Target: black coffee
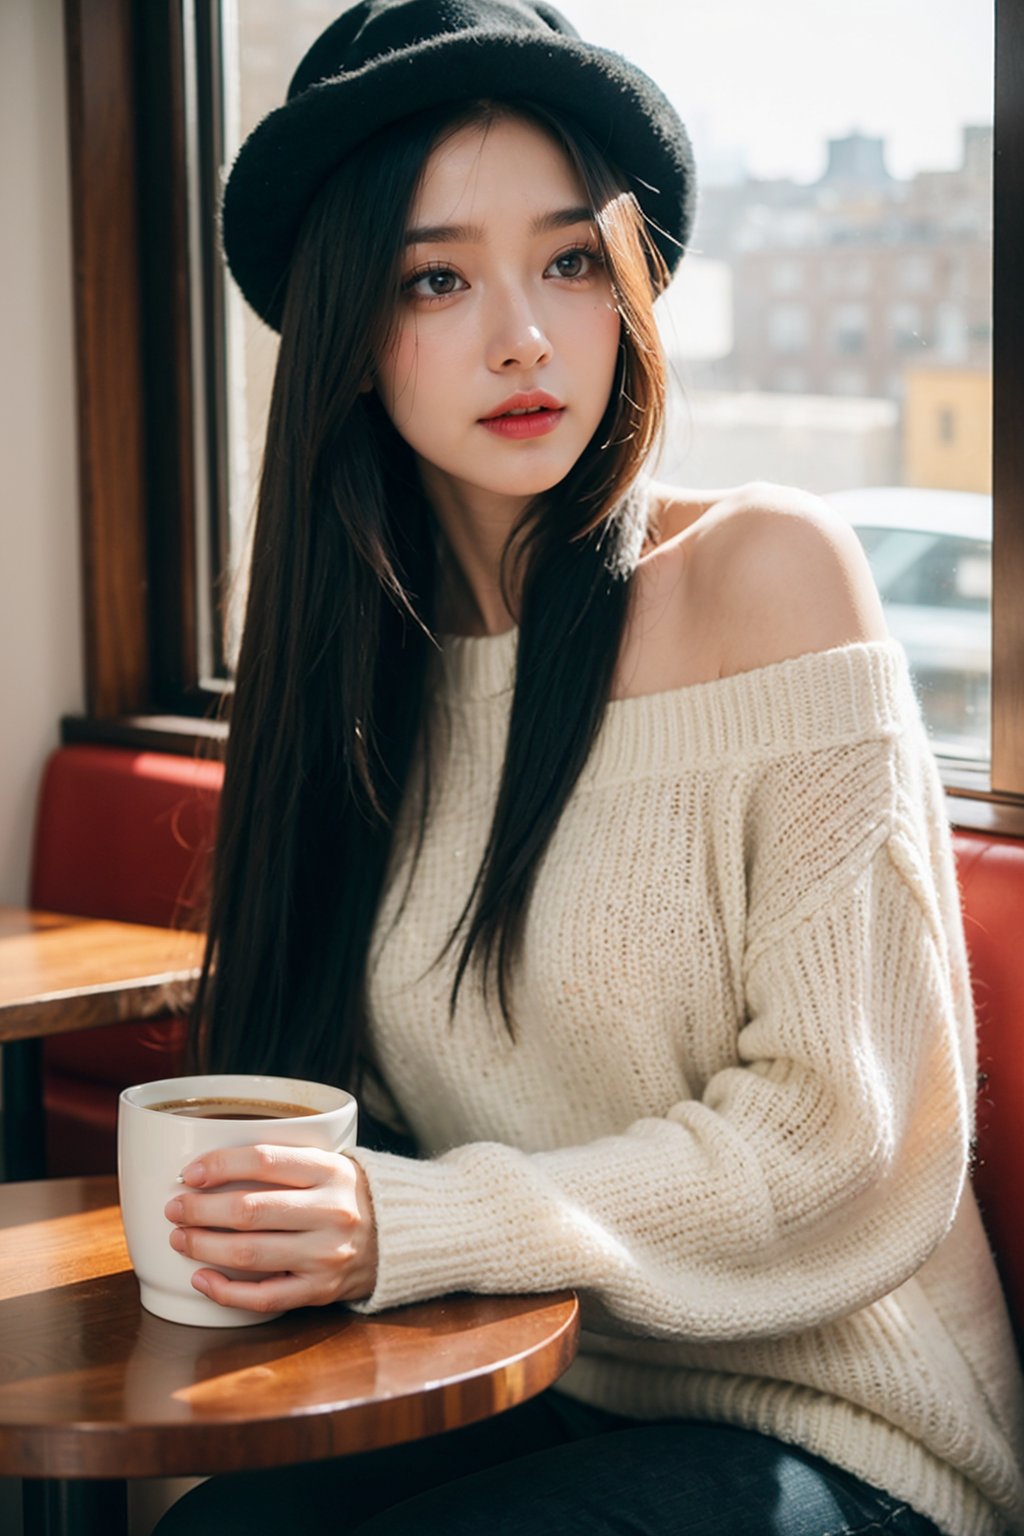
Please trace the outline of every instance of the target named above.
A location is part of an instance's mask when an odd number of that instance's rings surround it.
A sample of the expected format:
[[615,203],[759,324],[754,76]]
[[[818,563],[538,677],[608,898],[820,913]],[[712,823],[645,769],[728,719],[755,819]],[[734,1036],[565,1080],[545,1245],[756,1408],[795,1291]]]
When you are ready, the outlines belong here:
[[256,1120],[302,1117],[320,1113],[309,1106],[277,1101],[268,1101],[235,1097],[208,1097],[170,1100],[147,1106],[154,1110],[185,1117],[227,1120]]

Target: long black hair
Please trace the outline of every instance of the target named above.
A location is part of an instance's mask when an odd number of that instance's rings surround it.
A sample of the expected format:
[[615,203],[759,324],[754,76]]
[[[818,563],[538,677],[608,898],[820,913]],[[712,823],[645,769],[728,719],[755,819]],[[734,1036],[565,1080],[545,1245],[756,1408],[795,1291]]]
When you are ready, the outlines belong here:
[[535,872],[600,726],[622,640],[632,571],[643,531],[631,487],[661,428],[665,376],[651,305],[667,276],[632,193],[586,136],[543,108],[522,104],[474,103],[405,120],[377,137],[338,170],[310,209],[290,270],[261,478],[245,622],[234,693],[209,902],[207,952],[192,1019],[193,1058],[202,1069],[299,1073],[357,1087],[366,1017],[366,961],[390,855],[394,825],[414,760],[429,763],[428,667],[435,645],[438,534],[409,450],[366,385],[391,336],[407,218],[428,155],[441,136],[464,124],[515,114],[537,122],[563,146],[590,199],[622,324],[617,374],[603,420],[568,476],[529,506],[509,538],[502,577],[521,592],[517,668],[506,759],[488,843],[456,937],[462,942],[451,1004],[472,961],[496,977],[502,1013],[511,1031],[514,962]]

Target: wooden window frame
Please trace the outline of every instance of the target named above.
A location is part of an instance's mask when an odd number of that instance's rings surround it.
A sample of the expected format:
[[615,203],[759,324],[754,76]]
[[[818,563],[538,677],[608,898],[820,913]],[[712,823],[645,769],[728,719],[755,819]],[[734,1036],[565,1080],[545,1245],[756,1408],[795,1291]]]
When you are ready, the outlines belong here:
[[[214,228],[216,191],[211,174],[197,189],[188,185],[188,132],[209,133],[209,124],[193,124],[185,93],[186,4],[203,38],[212,36],[213,0],[146,0],[65,0],[65,14],[85,637],[86,714],[63,722],[63,739],[121,742],[190,753],[200,740],[225,735],[224,723],[214,719],[224,692],[203,682],[198,643],[197,537],[213,535],[197,519],[197,498],[204,483],[212,506],[223,507],[224,457],[219,405],[209,380],[220,360],[205,360],[206,380],[195,374],[193,340],[197,323],[219,339],[218,284],[202,285],[203,314],[196,317],[189,221],[197,215]],[[197,410],[214,402],[197,432]]]
[[[207,378],[207,429],[196,434],[197,381],[193,366],[186,127],[184,27],[193,23],[199,40],[213,38],[214,0],[65,0],[76,332],[87,715],[63,721],[63,739],[114,742],[191,754],[227,728],[213,718],[220,696],[201,681],[197,648],[196,513],[198,440],[213,506],[224,506],[218,393]],[[991,771],[943,769],[954,825],[1024,836],[1024,433],[1024,311],[1014,285],[1024,244],[1024,6],[996,5],[993,316],[993,620]],[[208,283],[202,323],[214,337],[222,334],[215,283]],[[208,183],[197,190],[202,217],[212,219],[216,189]]]

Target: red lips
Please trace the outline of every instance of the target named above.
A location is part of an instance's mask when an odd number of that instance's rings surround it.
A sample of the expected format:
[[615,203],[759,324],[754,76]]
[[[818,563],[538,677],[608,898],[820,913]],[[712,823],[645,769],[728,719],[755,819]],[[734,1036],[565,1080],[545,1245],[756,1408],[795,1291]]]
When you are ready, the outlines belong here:
[[532,411],[539,408],[550,411],[560,411],[564,408],[559,401],[544,391],[537,390],[515,393],[483,417],[482,421],[489,421],[514,411]]
[[545,391],[518,392],[509,397],[480,421],[491,434],[511,440],[529,439],[548,434],[558,426],[564,413],[563,405]]

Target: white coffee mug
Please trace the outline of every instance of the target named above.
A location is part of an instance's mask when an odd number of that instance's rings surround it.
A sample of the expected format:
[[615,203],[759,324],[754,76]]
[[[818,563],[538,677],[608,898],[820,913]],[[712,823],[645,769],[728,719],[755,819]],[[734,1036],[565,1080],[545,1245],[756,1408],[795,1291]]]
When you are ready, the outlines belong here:
[[[357,1103],[348,1092],[324,1084],[292,1078],[245,1074],[208,1074],[159,1080],[127,1088],[120,1094],[118,1124],[118,1169],[121,1211],[129,1254],[140,1285],[141,1303],[148,1311],[168,1320],[206,1327],[243,1326],[278,1316],[222,1306],[192,1288],[191,1274],[206,1266],[170,1248],[172,1225],[163,1213],[168,1201],[183,1191],[179,1176],[184,1167],[201,1154],[224,1147],[269,1144],[339,1152],[356,1143]],[[179,1101],[235,1099],[302,1107],[305,1112],[294,1116],[236,1119],[158,1109],[153,1106]],[[259,1183],[226,1185],[224,1189],[263,1188]],[[236,1271],[222,1270],[232,1278],[249,1278]]]

